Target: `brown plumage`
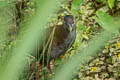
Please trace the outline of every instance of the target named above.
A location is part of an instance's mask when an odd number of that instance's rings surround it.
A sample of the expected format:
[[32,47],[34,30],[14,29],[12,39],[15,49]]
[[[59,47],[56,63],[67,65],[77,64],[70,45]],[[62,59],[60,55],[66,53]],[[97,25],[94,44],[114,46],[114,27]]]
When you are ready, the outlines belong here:
[[[56,25],[55,27],[49,28],[48,29],[47,34],[46,32],[47,36],[45,45],[47,46],[44,53],[44,57],[43,55],[45,62],[44,60],[45,64],[47,62],[49,63],[51,60],[56,58],[61,55],[67,51],[67,49],[69,49],[75,40],[76,34],[76,26],[75,21],[72,15],[67,15],[64,17],[63,24],[61,25]],[[37,57],[40,57],[42,53],[41,53],[43,49],[43,47],[42,47],[39,52],[40,53],[36,53],[40,55]],[[40,63],[42,61],[41,59]]]
[[[48,65],[49,66],[50,61],[58,57],[63,54],[71,47],[75,40],[76,36],[76,24],[74,19],[72,15],[66,15],[65,17],[64,15],[63,24],[61,25],[57,25],[53,27],[47,28],[46,35],[46,39],[42,40],[45,42],[42,42],[41,40],[40,44],[41,42],[43,43],[39,45],[38,49],[36,53],[36,58],[38,62],[39,60],[40,65],[44,64],[44,66]],[[36,74],[40,74],[39,73],[39,71],[41,66],[38,67],[39,69]],[[36,80],[38,79],[33,79]],[[39,75],[35,75],[37,76]]]

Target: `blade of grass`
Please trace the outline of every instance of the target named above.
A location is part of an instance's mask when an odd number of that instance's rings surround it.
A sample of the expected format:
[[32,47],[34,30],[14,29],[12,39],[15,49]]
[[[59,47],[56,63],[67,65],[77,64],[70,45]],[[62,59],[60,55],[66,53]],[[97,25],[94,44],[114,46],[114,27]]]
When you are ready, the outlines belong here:
[[108,4],[111,9],[115,6],[114,5],[115,0],[107,0]]
[[35,44],[34,40],[36,39],[41,40],[44,35],[44,30],[41,30],[41,28],[45,28],[44,27],[47,22],[47,20],[48,16],[52,15],[53,12],[57,10],[55,9],[57,9],[59,5],[58,6],[58,2],[61,2],[57,0],[50,0],[52,1],[47,0],[43,1],[44,0],[39,0],[38,3],[38,5],[36,13],[27,26],[29,26],[29,30],[28,30],[29,32],[24,35],[22,36],[24,36],[23,40],[22,40],[18,43],[16,44],[16,48],[14,48],[12,53],[7,53],[12,55],[8,57],[10,58],[7,58],[6,63],[4,63],[5,65],[6,66],[0,65],[1,70],[2,70],[4,71],[0,72],[0,80],[18,80],[19,76],[19,74],[23,69],[25,65],[25,60],[27,51],[33,49],[33,48],[35,45]]

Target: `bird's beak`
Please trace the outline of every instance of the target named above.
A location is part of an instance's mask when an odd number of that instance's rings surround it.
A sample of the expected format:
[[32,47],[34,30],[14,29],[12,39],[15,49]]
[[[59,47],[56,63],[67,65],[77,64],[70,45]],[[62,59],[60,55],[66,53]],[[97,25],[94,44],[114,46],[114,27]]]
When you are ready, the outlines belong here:
[[69,24],[68,30],[71,32],[72,31],[75,24],[75,20],[73,24]]
[[71,32],[73,29],[72,25],[68,27],[68,30]]

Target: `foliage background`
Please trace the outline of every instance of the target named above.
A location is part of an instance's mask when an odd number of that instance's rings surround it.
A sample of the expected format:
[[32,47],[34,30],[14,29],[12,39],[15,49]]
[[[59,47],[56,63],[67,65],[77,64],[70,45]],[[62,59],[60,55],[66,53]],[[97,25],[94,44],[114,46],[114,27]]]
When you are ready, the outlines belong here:
[[[0,79],[3,80],[19,80],[22,73],[23,79],[24,80],[25,80],[26,76],[24,78],[23,74],[24,75],[22,71],[27,68],[26,67],[27,61],[31,60],[28,56],[32,55],[29,52],[32,50],[35,45],[35,40],[41,40],[45,34],[41,35],[44,31],[44,27],[48,21],[52,25],[57,24],[59,24],[55,22],[60,22],[57,18],[57,16],[63,16],[67,14],[72,14],[75,18],[77,22],[77,36],[76,41],[73,48],[65,54],[62,59],[62,63],[59,58],[55,61],[55,68],[52,70],[56,73],[55,74],[49,73],[45,74],[47,75],[47,79],[58,80],[68,80],[72,79],[79,80],[83,79],[84,80],[115,80],[120,79],[119,71],[120,67],[119,63],[120,59],[119,50],[120,46],[119,35],[119,24],[120,20],[119,16],[120,10],[120,5],[119,7],[120,1],[118,0],[78,0],[68,1],[64,2],[56,0],[50,0],[52,1],[47,0],[41,1],[43,0],[33,1],[35,0],[26,1],[28,0],[16,1],[6,1],[2,0],[4,1],[0,1],[0,12],[1,10],[0,17],[0,56],[1,54],[0,61]],[[40,74],[44,77],[40,79],[44,80],[46,77],[43,73]],[[16,3],[17,5],[18,8],[16,8]],[[59,65],[61,67],[56,67]],[[24,9],[23,7],[24,4]],[[49,20],[48,18],[49,15]]]

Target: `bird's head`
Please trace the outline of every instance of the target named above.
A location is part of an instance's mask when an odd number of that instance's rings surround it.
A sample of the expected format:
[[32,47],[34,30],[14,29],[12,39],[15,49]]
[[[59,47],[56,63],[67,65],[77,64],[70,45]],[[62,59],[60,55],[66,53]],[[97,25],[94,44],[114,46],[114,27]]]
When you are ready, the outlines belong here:
[[64,28],[65,28],[69,31],[71,31],[75,29],[76,24],[73,16],[71,15],[66,15],[65,17],[64,15],[63,25],[64,23]]

